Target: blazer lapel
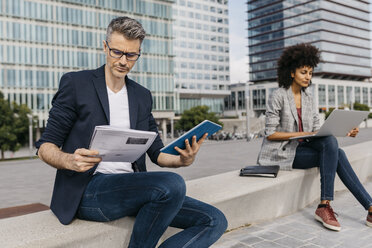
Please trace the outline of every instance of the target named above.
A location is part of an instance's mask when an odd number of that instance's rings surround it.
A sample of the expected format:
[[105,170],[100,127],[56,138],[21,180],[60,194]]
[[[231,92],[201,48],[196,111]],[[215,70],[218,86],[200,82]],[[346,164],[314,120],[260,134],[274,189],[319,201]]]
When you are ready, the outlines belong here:
[[311,119],[313,118],[312,111],[312,104],[311,97],[308,92],[308,89],[305,89],[307,90],[301,92],[301,96],[302,114],[302,119],[303,127],[304,131],[310,131],[313,129],[309,126],[312,125],[313,120]]
[[99,68],[94,72],[95,78],[93,79],[93,83],[97,93],[99,99],[105,114],[107,121],[107,123],[110,123],[110,121],[109,106],[107,90],[106,85],[105,79],[104,66],[103,66]]
[[295,120],[297,125],[297,127],[299,122],[298,119],[298,115],[295,103],[294,98],[291,87],[288,89],[287,90],[287,96],[289,103],[290,109]]
[[130,121],[130,128],[135,130],[137,121],[138,113],[138,99],[136,95],[135,89],[133,84],[135,83],[127,77],[125,77],[126,84],[127,90],[129,107]]

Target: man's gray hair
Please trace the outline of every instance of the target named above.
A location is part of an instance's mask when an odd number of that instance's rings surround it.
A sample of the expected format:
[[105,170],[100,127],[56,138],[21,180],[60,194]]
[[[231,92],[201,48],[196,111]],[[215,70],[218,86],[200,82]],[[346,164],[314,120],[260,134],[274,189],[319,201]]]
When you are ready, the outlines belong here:
[[146,35],[146,33],[141,24],[137,21],[131,18],[127,17],[123,16],[125,17],[118,17],[113,19],[107,27],[106,38],[107,41],[110,41],[111,35],[113,32],[117,32],[121,34],[126,38],[130,40],[135,40],[139,39],[141,43],[144,39]]

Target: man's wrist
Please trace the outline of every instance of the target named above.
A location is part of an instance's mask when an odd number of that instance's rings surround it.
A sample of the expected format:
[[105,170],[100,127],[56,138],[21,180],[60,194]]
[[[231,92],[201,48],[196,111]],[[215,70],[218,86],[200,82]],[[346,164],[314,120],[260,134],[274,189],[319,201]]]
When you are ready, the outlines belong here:
[[164,167],[175,168],[183,166],[182,162],[181,161],[180,155],[175,155],[164,153],[161,152],[158,157],[158,158],[157,162],[159,166]]
[[62,162],[61,167],[64,169],[72,170],[72,166],[71,166],[73,162],[73,154],[68,153],[64,153],[64,151],[61,155],[61,160]]

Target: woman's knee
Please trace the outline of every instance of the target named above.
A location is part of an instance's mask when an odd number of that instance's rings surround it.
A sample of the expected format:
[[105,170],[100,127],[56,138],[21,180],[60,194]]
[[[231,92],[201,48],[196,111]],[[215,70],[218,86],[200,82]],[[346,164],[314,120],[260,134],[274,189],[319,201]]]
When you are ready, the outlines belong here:
[[333,136],[327,136],[321,139],[323,139],[323,144],[325,148],[334,150],[338,150],[339,148],[337,139]]
[[347,156],[344,150],[340,148],[338,150],[338,154],[339,160],[341,160],[346,159],[347,161]]

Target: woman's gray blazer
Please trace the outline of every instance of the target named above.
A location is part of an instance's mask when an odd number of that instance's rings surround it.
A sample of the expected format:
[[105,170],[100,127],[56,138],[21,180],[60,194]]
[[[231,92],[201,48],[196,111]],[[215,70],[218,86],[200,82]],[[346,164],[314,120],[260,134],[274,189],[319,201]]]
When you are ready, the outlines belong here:
[[[298,115],[291,87],[289,89],[281,88],[274,91],[269,99],[266,110],[265,129],[265,136],[258,158],[258,164],[263,165],[271,165],[278,164],[284,170],[291,170],[295,154],[296,149],[299,143],[297,140],[275,141],[268,140],[267,137],[276,132],[298,132]],[[319,129],[319,121],[318,112],[314,104],[312,96],[308,88],[301,91],[302,122],[303,124],[303,132],[311,132]]]

